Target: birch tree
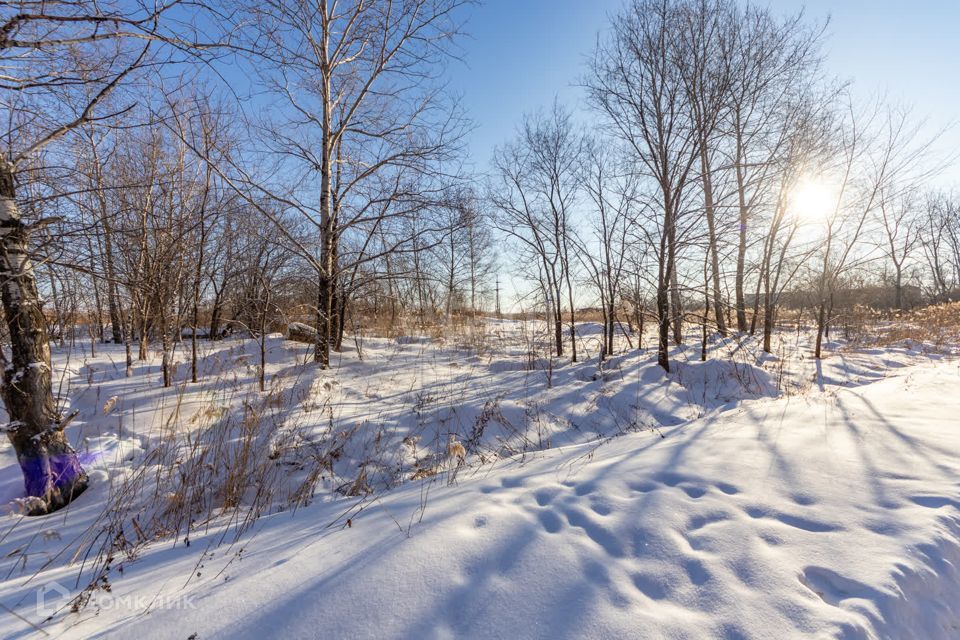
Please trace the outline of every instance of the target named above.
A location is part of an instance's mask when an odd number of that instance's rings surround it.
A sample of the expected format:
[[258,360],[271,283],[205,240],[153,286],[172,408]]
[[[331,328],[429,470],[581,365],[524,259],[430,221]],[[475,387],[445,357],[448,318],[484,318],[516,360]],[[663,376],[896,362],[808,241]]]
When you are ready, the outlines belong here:
[[[437,164],[449,160],[462,130],[457,110],[448,100],[436,76],[458,31],[457,12],[464,0],[406,0],[384,3],[363,1],[270,0],[247,4],[244,13],[250,20],[248,49],[257,52],[252,64],[262,86],[282,104],[273,120],[261,124],[278,164],[294,171],[309,188],[283,192],[249,174],[245,184],[302,215],[317,232],[315,244],[288,237],[317,272],[316,320],[318,327],[314,358],[321,367],[328,367],[335,336],[337,285],[355,265],[340,252],[343,236],[358,228],[364,237],[373,237],[384,220],[420,213],[438,187],[427,184],[428,178],[442,175]],[[376,257],[366,252],[354,260],[369,261]],[[391,247],[398,249],[409,237]]]
[[17,189],[30,181],[38,157],[43,149],[76,129],[112,115],[101,110],[101,103],[147,60],[152,41],[158,38],[157,25],[166,5],[116,7],[92,2],[50,3],[37,1],[5,5],[0,11],[0,99],[7,128],[2,137],[5,146],[0,160],[0,270],[2,274],[2,301],[11,344],[10,356],[3,354],[4,375],[2,394],[10,421],[6,429],[23,472],[30,514],[42,514],[63,507],[87,487],[87,477],[63,431],[70,418],[59,411],[51,383],[51,351],[31,254],[31,234],[41,222],[24,220]]

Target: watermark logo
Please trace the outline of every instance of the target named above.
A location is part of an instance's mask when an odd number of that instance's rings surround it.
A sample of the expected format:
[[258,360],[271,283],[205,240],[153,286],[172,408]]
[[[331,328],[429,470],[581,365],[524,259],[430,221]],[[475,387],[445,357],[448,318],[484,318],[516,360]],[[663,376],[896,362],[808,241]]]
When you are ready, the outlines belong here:
[[[134,611],[138,610],[155,609],[196,610],[196,606],[193,600],[194,596],[186,594],[152,595],[116,595],[109,592],[99,594],[96,598],[96,607],[100,609],[122,609]],[[36,590],[36,612],[38,616],[44,619],[51,617],[68,601],[71,595],[71,591],[56,581],[52,581],[44,584]]]
[[57,610],[70,596],[70,591],[62,585],[54,581],[43,584],[36,592],[36,609],[37,615],[45,619],[55,614]]

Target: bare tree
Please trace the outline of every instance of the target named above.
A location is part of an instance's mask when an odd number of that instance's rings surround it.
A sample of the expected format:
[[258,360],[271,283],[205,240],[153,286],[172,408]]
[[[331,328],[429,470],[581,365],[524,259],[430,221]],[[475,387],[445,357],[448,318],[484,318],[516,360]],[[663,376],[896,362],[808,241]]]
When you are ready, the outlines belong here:
[[23,471],[27,495],[36,498],[29,512],[42,514],[62,507],[86,487],[87,478],[63,432],[69,418],[60,415],[51,386],[51,360],[48,334],[39,299],[31,256],[30,233],[37,223],[27,224],[17,203],[17,185],[30,182],[34,163],[43,149],[73,131],[113,115],[100,109],[106,98],[148,61],[152,43],[173,38],[160,30],[161,18],[171,5],[140,5],[132,3],[118,7],[83,0],[66,4],[31,1],[5,5],[0,16],[0,63],[4,68],[0,89],[8,127],[3,135],[5,149],[0,160],[0,238],[3,304],[10,336],[12,356],[4,371],[3,397],[11,422],[7,431]]
[[750,232],[756,213],[771,196],[771,174],[778,170],[777,156],[788,128],[781,127],[778,122],[800,95],[819,79],[820,71],[820,42],[823,31],[822,26],[808,26],[801,13],[778,21],[768,9],[747,5],[734,16],[729,50],[732,57],[728,109],[722,126],[730,141],[726,165],[732,167],[735,192],[738,229],[735,275],[735,302],[737,330],[743,332],[748,330],[746,307],[747,254],[750,246]]
[[720,252],[717,228],[717,198],[715,192],[715,156],[719,145],[720,126],[729,109],[733,67],[731,50],[736,34],[738,16],[731,9],[730,3],[725,0],[699,0],[683,13],[679,36],[687,54],[680,59],[681,74],[692,116],[692,123],[698,138],[700,183],[702,188],[704,217],[707,225],[709,290],[712,286],[712,299],[717,330],[723,337],[727,333],[721,284]]
[[931,296],[934,301],[943,301],[949,298],[960,278],[960,211],[953,197],[946,193],[929,193],[926,197],[924,214],[922,222],[922,239],[921,246],[931,275]]
[[[314,188],[279,191],[266,181],[244,173],[245,193],[256,192],[300,213],[317,231],[317,246],[286,234],[317,272],[316,318],[318,326],[315,360],[323,367],[329,366],[330,350],[334,342],[337,283],[355,266],[340,250],[343,237],[353,229],[371,239],[385,220],[420,213],[442,189],[427,182],[442,175],[437,164],[451,158],[462,128],[456,109],[449,104],[435,80],[436,70],[448,54],[448,46],[460,30],[455,17],[464,0],[406,0],[394,3],[323,3],[273,0],[247,4],[245,13],[253,22],[248,48],[258,53],[253,65],[264,87],[284,104],[277,121],[262,125],[280,165],[299,173],[297,182]],[[354,259],[365,263],[378,257],[365,252]],[[283,230],[283,225],[264,208],[263,212]],[[409,242],[409,238],[398,239],[394,249]],[[318,196],[316,205],[309,204],[309,198]],[[371,246],[362,240],[354,246]]]
[[497,228],[519,242],[521,247],[534,258],[541,288],[548,303],[548,315],[552,318],[556,355],[563,356],[563,301],[565,294],[569,305],[571,352],[572,360],[576,360],[575,305],[571,273],[570,248],[573,229],[571,215],[579,185],[583,140],[573,132],[569,113],[556,103],[550,112],[542,112],[526,117],[515,140],[496,150],[494,157],[494,174],[488,188],[488,198],[495,212],[494,218]]
[[677,280],[678,224],[684,197],[694,178],[693,170],[700,157],[700,137],[687,105],[688,94],[678,61],[685,54],[677,36],[686,3],[669,0],[633,0],[615,20],[610,38],[598,46],[593,57],[590,77],[587,82],[591,101],[605,115],[611,132],[625,143],[656,188],[661,212],[655,247],[658,262],[656,296],[659,341],[658,346],[658,364],[669,372],[668,344],[672,319],[675,339],[680,339]]
[[636,176],[626,169],[626,163],[608,148],[609,141],[593,141],[590,146],[585,168],[584,185],[593,206],[593,239],[577,241],[577,254],[584,264],[599,293],[603,320],[603,346],[601,350],[600,359],[613,354],[618,303],[627,266],[629,234],[631,227],[637,223],[638,191]]
[[895,185],[912,185],[927,175],[929,170],[923,163],[932,142],[918,138],[918,124],[912,123],[907,111],[877,106],[864,114],[857,111],[851,103],[840,131],[841,140],[835,172],[839,176],[835,210],[825,220],[817,289],[817,332],[814,354],[819,360],[822,356],[822,342],[833,312],[835,288],[849,268],[858,262],[859,243],[872,214],[879,208],[885,194],[891,194]]

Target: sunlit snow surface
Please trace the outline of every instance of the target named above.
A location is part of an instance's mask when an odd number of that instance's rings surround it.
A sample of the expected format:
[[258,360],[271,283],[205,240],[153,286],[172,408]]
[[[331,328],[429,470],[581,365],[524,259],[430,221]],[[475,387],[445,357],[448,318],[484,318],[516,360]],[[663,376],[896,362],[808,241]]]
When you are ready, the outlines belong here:
[[[264,517],[232,544],[217,524],[191,533],[191,545],[160,541],[110,574],[110,593],[99,591],[79,614],[62,609],[50,622],[37,613],[37,589],[54,581],[76,594],[81,560],[72,554],[117,481],[149,454],[156,435],[178,411],[183,429],[212,403],[239,404],[255,380],[256,348],[234,342],[204,347],[205,384],[163,391],[156,362],[138,365],[132,378],[123,377],[122,350],[110,348],[93,358],[57,352],[58,370],[68,370],[61,392],[81,414],[69,429],[91,473],[92,488],[66,511],[36,520],[9,514],[0,519],[0,638],[51,637],[196,638],[780,638],[799,637],[956,638],[960,636],[960,375],[956,360],[906,348],[842,352],[817,365],[789,340],[776,358],[760,357],[752,344],[715,344],[717,358],[700,364],[698,345],[674,353],[677,366],[668,377],[657,368],[650,351],[619,356],[600,370],[590,349],[593,327],[582,326],[587,361],[573,365],[532,358],[518,326],[492,322],[479,350],[451,340],[366,340],[362,360],[346,352],[336,371],[323,373],[302,362],[309,347],[272,339],[268,372],[277,388],[291,388],[289,419],[321,436],[333,421],[333,429],[379,430],[386,457],[379,480],[394,487],[363,498],[345,498],[334,490],[351,479],[369,436],[348,442],[334,475],[322,482],[313,505]],[[411,481],[414,460],[403,438],[418,434],[420,447],[441,458],[450,434],[464,442],[491,401],[497,406],[473,455],[449,486],[450,471]],[[0,500],[7,502],[23,493],[11,448],[5,442],[0,453]]]

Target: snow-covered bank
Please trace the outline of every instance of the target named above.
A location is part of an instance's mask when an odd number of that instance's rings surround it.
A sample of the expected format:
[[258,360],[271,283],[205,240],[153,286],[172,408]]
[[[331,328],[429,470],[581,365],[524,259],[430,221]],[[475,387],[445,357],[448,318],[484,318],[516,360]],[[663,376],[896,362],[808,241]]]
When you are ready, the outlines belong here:
[[[457,485],[447,486],[442,475],[408,483],[346,514],[350,501],[341,499],[263,518],[234,545],[217,547],[219,531],[196,532],[189,547],[155,544],[110,577],[110,592],[98,591],[87,608],[43,626],[49,635],[66,637],[329,638],[503,637],[762,638],[809,637],[960,638],[960,477],[960,372],[954,362],[908,366],[873,384],[748,403],[677,426],[623,435],[601,445],[589,442],[548,450],[521,464],[521,455],[459,474]],[[35,577],[11,572],[0,585],[0,603],[32,620],[36,586],[54,579],[73,589],[76,569],[58,567]],[[3,637],[26,637],[39,632],[12,614],[2,614]]]

